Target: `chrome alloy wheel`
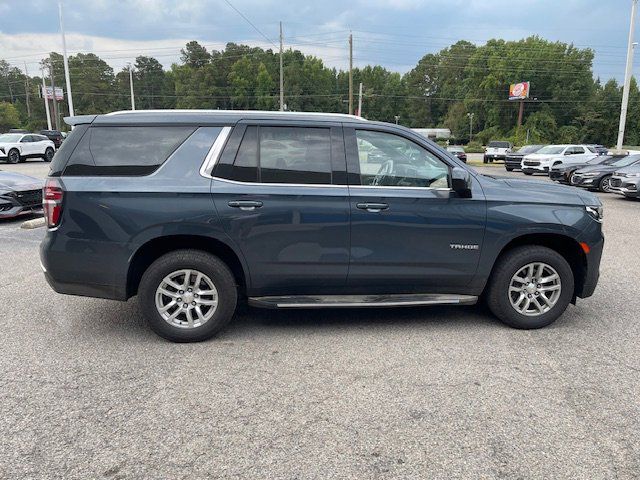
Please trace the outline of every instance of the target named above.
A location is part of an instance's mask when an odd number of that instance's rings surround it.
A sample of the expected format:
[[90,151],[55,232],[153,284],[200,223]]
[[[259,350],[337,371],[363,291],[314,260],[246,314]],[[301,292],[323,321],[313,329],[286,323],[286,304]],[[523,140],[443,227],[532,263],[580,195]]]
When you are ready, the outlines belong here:
[[539,316],[551,310],[557,302],[560,297],[562,285],[560,277],[555,269],[546,263],[538,262],[534,262],[528,264],[521,268],[512,276],[509,287],[509,299],[512,306],[518,313],[528,316]]
[[191,269],[185,269],[172,272],[164,278],[156,290],[155,299],[155,304],[158,312],[165,321],[175,327],[190,329],[202,326],[214,315],[218,305],[218,292],[212,280],[204,273]]

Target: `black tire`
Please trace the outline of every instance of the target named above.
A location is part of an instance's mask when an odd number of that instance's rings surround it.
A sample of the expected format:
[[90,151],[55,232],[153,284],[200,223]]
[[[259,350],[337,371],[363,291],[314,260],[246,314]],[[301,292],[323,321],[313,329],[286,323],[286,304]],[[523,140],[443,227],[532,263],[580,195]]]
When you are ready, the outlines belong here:
[[598,189],[600,192],[609,193],[611,192],[611,184],[610,184],[612,176],[608,175],[603,177],[600,181],[598,185]]
[[[238,295],[236,283],[232,273],[224,262],[214,255],[198,250],[178,250],[164,255],[151,264],[143,275],[138,289],[139,305],[142,314],[153,331],[163,338],[176,342],[195,342],[207,340],[215,335],[225,327],[233,317],[236,307]],[[161,316],[156,307],[155,300],[156,290],[166,276],[180,269],[193,269],[203,273],[211,279],[218,293],[218,305],[212,317],[201,326],[187,329],[171,325]]]
[[45,153],[42,158],[46,162],[51,162],[55,153],[54,149],[50,147],[48,147],[45,151]]
[[[486,297],[487,305],[496,317],[509,326],[520,329],[534,329],[544,327],[552,323],[564,313],[574,294],[574,279],[572,269],[565,259],[557,252],[546,247],[534,245],[528,245],[511,249],[499,258],[493,270],[488,286]],[[509,288],[512,278],[519,269],[532,262],[543,262],[554,268],[560,277],[561,287],[560,295],[556,303],[549,311],[536,316],[523,315],[512,306],[509,297]]]
[[20,162],[21,158],[18,150],[16,149],[12,149],[8,152],[7,157],[7,162],[11,164],[16,164]]
[[524,174],[529,176],[533,175],[533,172],[525,171],[523,171]]
[[486,156],[483,156],[483,163],[486,164],[488,163],[488,160]]
[[514,168],[512,167],[505,167],[506,171],[510,172],[514,170]]

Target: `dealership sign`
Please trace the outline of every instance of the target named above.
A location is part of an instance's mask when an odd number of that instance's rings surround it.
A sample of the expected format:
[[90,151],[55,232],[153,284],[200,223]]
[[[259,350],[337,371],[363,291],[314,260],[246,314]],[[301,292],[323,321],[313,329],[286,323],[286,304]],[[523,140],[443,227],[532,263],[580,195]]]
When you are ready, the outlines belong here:
[[[52,87],[48,86],[46,87],[41,87],[41,97],[45,97],[46,95],[47,100],[52,100],[53,98],[53,91]],[[60,101],[64,99],[63,89],[60,87],[56,87],[55,90],[55,97],[57,101]]]
[[518,83],[509,85],[509,100],[520,100],[525,99],[529,97],[530,83],[528,82],[522,82]]

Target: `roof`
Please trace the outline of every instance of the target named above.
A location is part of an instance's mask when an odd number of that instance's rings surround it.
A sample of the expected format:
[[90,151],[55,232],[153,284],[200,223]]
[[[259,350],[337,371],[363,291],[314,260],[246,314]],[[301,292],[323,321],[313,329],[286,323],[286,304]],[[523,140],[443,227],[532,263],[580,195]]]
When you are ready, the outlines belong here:
[[249,119],[254,120],[273,120],[286,118],[290,120],[299,121],[353,122],[367,122],[362,118],[357,116],[338,113],[306,112],[253,111],[249,110],[136,110],[134,111],[119,111],[101,115],[88,115],[69,117],[65,118],[65,122],[71,125],[91,123],[98,124],[141,124],[184,123],[215,124],[236,123],[237,121]]

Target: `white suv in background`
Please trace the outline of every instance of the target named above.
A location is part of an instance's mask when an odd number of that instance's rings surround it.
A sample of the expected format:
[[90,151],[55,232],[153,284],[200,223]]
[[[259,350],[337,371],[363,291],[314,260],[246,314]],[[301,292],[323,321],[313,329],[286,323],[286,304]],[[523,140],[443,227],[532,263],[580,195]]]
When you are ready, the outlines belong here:
[[599,155],[593,146],[583,145],[578,145],[564,144],[562,145],[549,145],[542,148],[535,153],[524,156],[522,162],[522,171],[527,175],[532,175],[535,173],[541,173],[548,174],[551,167],[557,165],[581,164]]
[[50,162],[53,158],[55,151],[55,144],[43,135],[35,134],[13,133],[0,134],[0,159],[10,163],[24,162],[28,158],[41,158],[45,161]]

